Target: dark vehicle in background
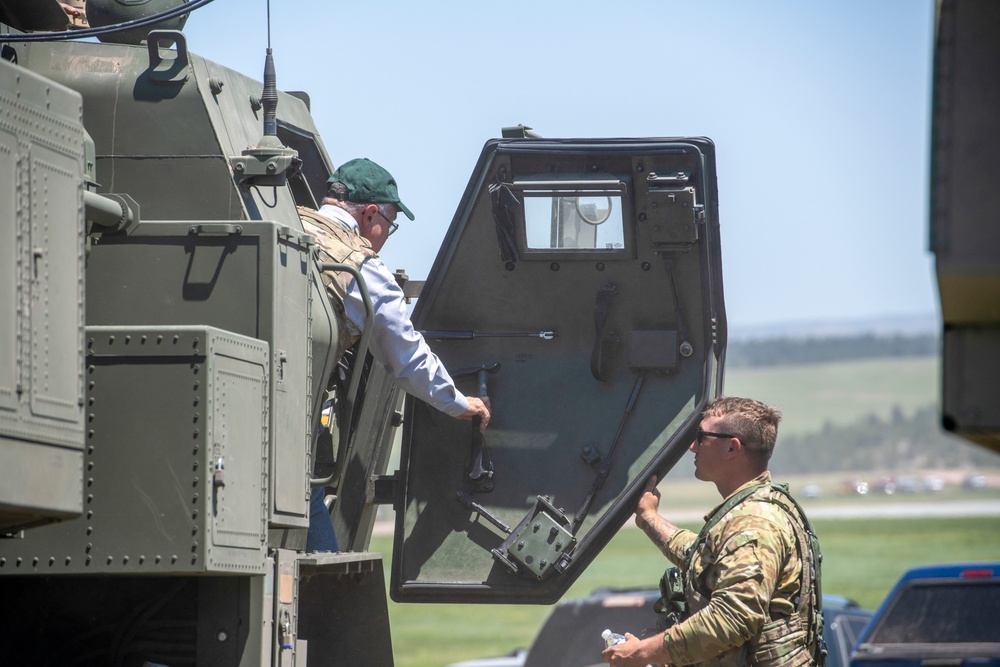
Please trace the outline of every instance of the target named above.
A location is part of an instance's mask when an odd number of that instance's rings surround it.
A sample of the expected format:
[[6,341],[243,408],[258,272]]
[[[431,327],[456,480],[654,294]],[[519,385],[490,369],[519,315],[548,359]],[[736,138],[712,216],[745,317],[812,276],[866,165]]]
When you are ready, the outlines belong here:
[[899,667],[926,665],[957,665],[1000,666],[1000,562],[924,566],[907,571],[886,598],[859,639],[857,649],[850,663],[852,667]]
[[[620,590],[616,589],[597,589],[588,597],[568,599],[556,605],[539,630],[529,649],[518,649],[505,655],[460,662],[448,667],[588,667],[605,664],[599,659],[602,648],[601,632],[606,628],[619,633],[629,632],[642,638],[657,632],[657,617],[652,607],[661,595],[657,589]],[[851,651],[873,612],[844,597],[825,594],[823,601],[824,609],[825,636],[828,646],[827,667],[848,667]]]

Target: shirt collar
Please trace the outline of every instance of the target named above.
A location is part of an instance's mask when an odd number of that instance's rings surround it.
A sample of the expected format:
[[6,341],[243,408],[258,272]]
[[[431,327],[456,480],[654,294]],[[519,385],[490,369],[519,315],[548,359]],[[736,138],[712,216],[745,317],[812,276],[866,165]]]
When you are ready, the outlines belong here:
[[766,470],[760,475],[742,485],[709,512],[705,517],[706,521],[718,511],[727,500],[736,494],[750,486],[763,484],[768,485],[771,483],[771,472]]
[[346,230],[359,234],[359,227],[356,220],[344,209],[338,206],[326,204],[320,207],[318,212],[328,218],[333,219],[340,223]]

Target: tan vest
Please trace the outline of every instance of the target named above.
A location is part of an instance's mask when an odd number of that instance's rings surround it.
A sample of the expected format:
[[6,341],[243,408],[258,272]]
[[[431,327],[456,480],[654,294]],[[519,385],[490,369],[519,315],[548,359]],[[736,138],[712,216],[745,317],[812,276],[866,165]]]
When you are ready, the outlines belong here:
[[[316,238],[319,246],[322,261],[345,264],[359,270],[363,262],[369,258],[377,256],[368,240],[356,233],[345,229],[339,222],[330,219],[307,207],[299,206],[298,210],[304,230]],[[326,287],[338,321],[339,334],[337,360],[356,342],[359,336],[351,334],[347,325],[344,303],[349,286],[355,277],[349,272],[328,270],[322,273],[322,279]]]

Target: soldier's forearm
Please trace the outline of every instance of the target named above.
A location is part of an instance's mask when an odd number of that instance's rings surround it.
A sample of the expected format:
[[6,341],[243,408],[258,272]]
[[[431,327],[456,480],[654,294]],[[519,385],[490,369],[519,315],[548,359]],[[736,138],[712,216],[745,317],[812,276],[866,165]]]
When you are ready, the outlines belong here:
[[637,524],[660,550],[664,551],[669,540],[679,529],[662,517],[657,514],[648,514],[644,516],[636,516]]

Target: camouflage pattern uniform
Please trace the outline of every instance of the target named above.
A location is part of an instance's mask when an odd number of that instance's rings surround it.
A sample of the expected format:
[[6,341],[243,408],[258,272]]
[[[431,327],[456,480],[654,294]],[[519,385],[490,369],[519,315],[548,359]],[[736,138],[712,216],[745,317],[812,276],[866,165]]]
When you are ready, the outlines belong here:
[[[674,665],[780,665],[794,667],[813,664],[812,647],[806,631],[808,615],[800,616],[799,599],[803,564],[797,548],[796,527],[801,524],[793,509],[789,514],[776,504],[761,499],[772,498],[788,506],[787,499],[770,487],[770,473],[766,472],[739,488],[765,484],[726,514],[709,532],[707,538],[693,555],[686,582],[687,618],[664,632],[664,646]],[[670,540],[663,551],[673,563],[683,567],[689,549],[694,548],[697,537],[693,532],[681,529]],[[807,592],[806,612],[811,615],[811,594]]]

